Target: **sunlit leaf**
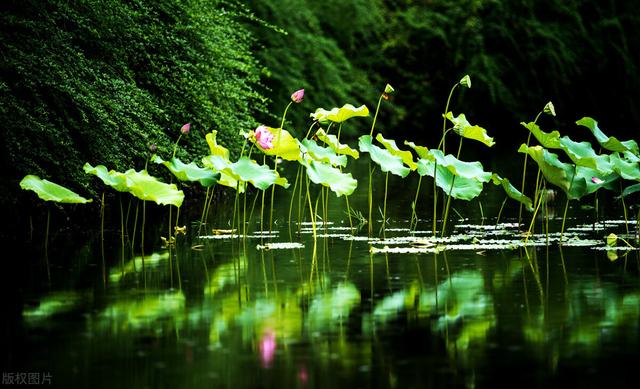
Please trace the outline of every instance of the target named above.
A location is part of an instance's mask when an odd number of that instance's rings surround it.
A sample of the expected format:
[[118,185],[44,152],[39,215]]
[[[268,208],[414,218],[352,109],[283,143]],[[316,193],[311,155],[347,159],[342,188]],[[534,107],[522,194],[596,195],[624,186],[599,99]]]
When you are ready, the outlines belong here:
[[244,191],[245,183],[241,181],[238,187],[239,180],[238,182],[239,177],[233,173],[232,162],[220,155],[210,155],[202,158],[203,165],[208,168],[220,174],[218,184],[236,189],[242,194]]
[[169,161],[165,161],[157,155],[153,155],[151,161],[155,163],[164,165],[179,181],[194,182],[199,182],[204,187],[210,187],[216,184],[220,176],[220,173],[215,173],[210,169],[202,168],[198,166],[193,162],[186,164],[181,161],[177,158],[173,157]]
[[243,156],[236,162],[230,165],[231,170],[236,177],[241,180],[252,183],[257,189],[265,190],[272,185],[279,185],[285,188],[289,186],[286,178],[280,177],[278,173],[267,166],[259,164],[245,156]]
[[494,145],[495,143],[492,137],[489,137],[485,129],[479,126],[475,125],[471,125],[466,118],[465,114],[460,114],[456,117],[454,117],[452,112],[448,112],[445,117],[454,124],[454,131],[461,137],[478,141],[490,147]]
[[404,166],[402,158],[393,155],[385,149],[380,148],[372,144],[372,137],[368,135],[364,135],[359,138],[359,147],[360,151],[369,153],[371,160],[380,166],[383,172],[390,172],[404,178],[409,174],[410,169]]
[[343,122],[353,117],[364,117],[369,116],[369,112],[368,108],[364,105],[357,108],[350,104],[346,104],[340,108],[334,108],[328,111],[322,108],[319,108],[309,116],[321,123],[325,123],[329,121],[339,123]]
[[614,137],[609,137],[606,135],[599,129],[597,121],[589,117],[584,117],[576,122],[576,124],[586,127],[591,131],[598,142],[605,149],[616,152],[624,152],[629,151],[638,156],[640,156],[638,145],[634,140],[620,141]]
[[521,122],[520,124],[529,130],[534,136],[542,146],[548,149],[561,149],[560,140],[560,133],[557,131],[553,131],[549,133],[544,132],[540,128],[536,123],[532,122],[527,123]]
[[444,155],[441,150],[431,149],[428,154],[430,159],[436,161],[439,166],[443,166],[449,170],[453,174],[463,178],[474,179],[483,183],[488,182],[491,178],[492,174],[489,172],[485,172],[481,163],[477,161],[473,162],[467,162],[458,160],[457,158],[450,154]]
[[483,186],[483,182],[476,179],[460,177],[455,176],[448,168],[442,165],[438,164],[436,169],[434,160],[423,159],[419,159],[417,172],[422,176],[427,175],[434,178],[434,171],[437,171],[436,178],[436,185],[448,194],[450,193],[454,199],[470,200],[476,197],[482,192]]
[[616,246],[618,238],[616,234],[614,233],[610,233],[606,238],[606,242],[607,246],[612,247]]
[[126,184],[126,180],[124,176],[120,173],[113,170],[108,171],[104,165],[100,165],[93,167],[89,163],[85,163],[83,169],[87,174],[91,174],[96,176],[102,180],[104,184],[109,186],[120,192],[128,192],[129,190]]
[[146,169],[139,172],[131,169],[123,173],[118,173],[124,176],[130,193],[141,200],[152,201],[158,204],[173,205],[177,207],[181,206],[184,199],[184,193],[173,184],[167,184],[160,181],[147,173]]
[[337,155],[333,149],[329,147],[324,147],[320,146],[314,141],[310,139],[305,139],[301,142],[302,146],[301,151],[306,153],[313,159],[320,162],[327,163],[333,166],[340,166],[345,167],[347,164],[347,157],[343,155]]
[[639,192],[640,192],[640,184],[635,184],[624,189],[622,195],[624,197],[625,197],[634,193]]
[[271,156],[276,156],[285,160],[292,161],[299,161],[301,157],[301,154],[298,141],[286,130],[279,128],[264,127],[273,134],[273,148],[267,149],[262,148],[259,142],[254,142],[255,146],[265,154]]
[[357,187],[357,180],[354,179],[350,173],[343,173],[337,168],[331,166],[331,165],[308,158],[303,162],[301,162],[306,168],[307,175],[312,182],[328,187],[338,196],[347,195],[351,195]]
[[491,178],[493,183],[496,185],[501,185],[508,197],[521,203],[525,206],[528,211],[533,211],[532,200],[527,196],[522,193],[511,184],[507,178],[503,178],[498,175],[494,173]]
[[20,181],[20,187],[24,190],[30,190],[35,192],[41,200],[63,203],[87,203],[93,201],[90,199],[85,199],[74,192],[62,186],[44,179],[42,179],[34,175],[27,175]]
[[624,179],[640,181],[640,165],[636,162],[629,162],[626,158],[621,158],[618,153],[612,153],[610,156],[610,161],[613,167],[613,170]]
[[216,137],[217,137],[217,131],[212,129],[211,133],[206,134],[206,140],[209,147],[211,155],[216,155],[228,160],[230,157],[230,153],[228,149],[222,146],[218,145]]
[[384,146],[386,150],[392,154],[401,158],[404,164],[408,166],[412,171],[417,169],[417,164],[413,160],[413,154],[409,151],[400,150],[397,146],[395,141],[390,139],[385,139],[381,134],[377,134],[376,140]]
[[419,158],[421,158],[428,159],[429,151],[428,147],[416,145],[414,142],[406,141],[405,140],[404,144],[410,147],[418,154]]
[[347,145],[339,143],[339,142],[336,136],[331,134],[327,134],[322,128],[316,132],[316,137],[328,145],[334,150],[336,154],[341,155],[347,155],[352,157],[355,159],[359,159],[359,152],[356,150],[351,148]]
[[598,155],[593,149],[591,143],[587,142],[576,142],[572,140],[567,136],[565,136],[560,139],[560,147],[576,165],[587,167],[597,170],[601,174],[608,174],[612,172],[612,167],[608,155]]

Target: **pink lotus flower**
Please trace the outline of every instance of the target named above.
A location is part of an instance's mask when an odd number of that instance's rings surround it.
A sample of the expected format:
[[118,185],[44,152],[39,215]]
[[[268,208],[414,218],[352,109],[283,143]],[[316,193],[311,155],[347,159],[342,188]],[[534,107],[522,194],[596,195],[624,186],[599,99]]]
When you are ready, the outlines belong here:
[[304,89],[299,89],[301,90],[298,90],[291,95],[291,100],[296,103],[301,103],[304,97]]
[[255,131],[255,137],[258,144],[263,150],[268,150],[274,147],[273,143],[272,143],[274,136],[269,130],[266,126],[262,125],[257,127]]
[[183,125],[180,130],[183,135],[185,135],[189,133],[190,129],[190,123],[187,123]]
[[592,176],[591,181],[596,184],[600,184],[604,183],[604,181],[597,177],[593,177]]

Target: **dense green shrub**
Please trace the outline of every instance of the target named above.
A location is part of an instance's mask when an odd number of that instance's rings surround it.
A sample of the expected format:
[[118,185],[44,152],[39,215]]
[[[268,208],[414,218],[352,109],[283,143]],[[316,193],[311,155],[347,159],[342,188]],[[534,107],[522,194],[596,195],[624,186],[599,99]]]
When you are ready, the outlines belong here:
[[251,16],[238,6],[221,1],[199,0],[160,0],[151,2],[138,0],[20,1],[2,1],[0,21],[0,88],[2,95],[0,114],[3,130],[2,165],[9,168],[9,175],[3,182],[2,203],[13,202],[19,190],[17,183],[25,173],[37,174],[86,193],[97,182],[82,171],[83,164],[88,161],[120,170],[143,167],[150,143],[156,143],[161,153],[168,154],[182,124],[192,122],[192,134],[181,142],[180,156],[188,160],[205,153],[204,131],[218,129],[220,141],[232,147],[238,142],[237,131],[253,127],[255,113],[264,109],[264,98],[255,91],[262,69],[249,50],[255,42],[243,23]]

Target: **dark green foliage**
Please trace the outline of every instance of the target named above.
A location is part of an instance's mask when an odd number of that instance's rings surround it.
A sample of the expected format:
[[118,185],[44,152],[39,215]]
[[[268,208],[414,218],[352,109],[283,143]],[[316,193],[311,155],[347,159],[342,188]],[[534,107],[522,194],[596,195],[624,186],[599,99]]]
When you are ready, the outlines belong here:
[[17,183],[26,173],[37,174],[77,189],[91,190],[96,181],[81,170],[84,163],[101,164],[122,171],[133,167],[142,168],[148,155],[148,144],[156,143],[160,154],[168,158],[183,123],[192,122],[191,133],[181,140],[178,155],[184,160],[191,160],[206,153],[205,130],[218,129],[220,142],[233,148],[239,143],[238,130],[253,128],[255,112],[264,109],[263,98],[253,89],[258,85],[261,68],[250,51],[254,39],[242,23],[246,11],[222,1],[190,0],[127,1],[123,0],[41,1],[11,1],[2,2],[0,45],[2,60],[0,67],[0,88],[2,95],[0,114],[3,130],[2,166],[11,166],[11,174],[2,183],[7,186],[2,196],[3,203],[14,197],[19,190]]

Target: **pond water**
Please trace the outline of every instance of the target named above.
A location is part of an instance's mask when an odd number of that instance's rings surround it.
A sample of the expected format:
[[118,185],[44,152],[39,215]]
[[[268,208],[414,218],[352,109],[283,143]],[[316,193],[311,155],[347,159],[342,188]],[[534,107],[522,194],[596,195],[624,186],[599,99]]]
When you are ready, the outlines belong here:
[[[637,386],[636,366],[640,358],[640,258],[637,251],[606,250],[605,236],[612,232],[632,240],[637,226],[633,220],[625,227],[620,210],[613,202],[595,219],[594,211],[572,205],[563,245],[558,245],[559,234],[543,235],[540,222],[525,248],[517,226],[518,205],[508,204],[498,226],[495,220],[503,195],[489,187],[479,202],[454,202],[452,222],[455,226],[447,239],[432,238],[430,180],[425,182],[417,210],[421,218],[416,231],[409,231],[410,206],[418,180],[389,178],[388,224],[383,235],[379,232],[385,177],[376,173],[374,188],[375,227],[371,239],[366,224],[351,235],[343,198],[329,197],[327,224],[319,224],[315,242],[309,222],[288,224],[289,197],[283,190],[276,193],[275,223],[271,233],[259,234],[260,197],[246,238],[229,235],[233,201],[219,203],[200,232],[197,223],[187,225],[187,235],[179,235],[175,247],[163,250],[160,237],[168,228],[168,210],[150,209],[160,216],[147,224],[143,273],[141,251],[131,255],[128,238],[122,267],[119,212],[107,218],[103,267],[99,228],[77,241],[62,234],[52,234],[46,259],[37,232],[12,271],[3,336],[3,380],[26,373],[59,387],[354,387],[521,387],[566,386],[572,387]],[[361,187],[349,203],[367,217],[367,165],[358,164]],[[559,231],[564,199],[550,203],[551,231]],[[193,204],[194,211],[181,216],[181,220],[198,220],[200,204]],[[126,231],[132,233],[131,216]],[[255,196],[247,198],[249,208]],[[90,228],[99,227],[97,218]]]

